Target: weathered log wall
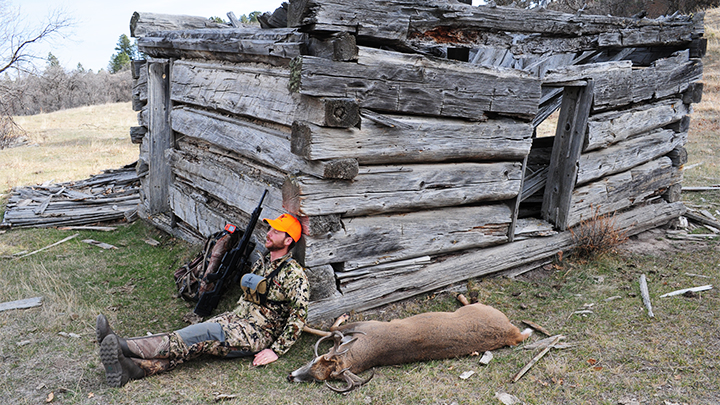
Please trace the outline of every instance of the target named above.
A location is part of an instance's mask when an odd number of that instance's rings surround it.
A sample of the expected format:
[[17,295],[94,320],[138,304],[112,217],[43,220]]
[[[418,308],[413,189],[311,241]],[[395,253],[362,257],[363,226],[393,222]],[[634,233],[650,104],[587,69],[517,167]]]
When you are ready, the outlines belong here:
[[[263,190],[269,190],[262,216],[273,216],[288,211],[300,217],[305,234],[294,255],[306,264],[313,285],[310,318],[317,321],[351,310],[362,310],[482,275],[534,263],[573,246],[571,234],[563,231],[601,214],[616,214],[618,227],[631,233],[659,225],[683,213],[682,204],[677,203],[691,104],[700,99],[702,18],[676,17],[655,20],[576,15],[422,0],[351,2],[344,0],[292,0],[287,10],[288,28],[198,28],[200,22],[140,13],[133,18],[140,48],[151,59],[135,63],[134,105],[140,126],[132,130],[142,147],[137,172],[142,175],[143,214],[168,231],[209,235],[230,222],[245,223]],[[560,107],[561,113],[555,138],[535,138],[535,127]],[[264,19],[267,27],[283,19]],[[153,21],[172,21],[172,29]],[[264,225],[258,226],[256,237],[263,237]]]

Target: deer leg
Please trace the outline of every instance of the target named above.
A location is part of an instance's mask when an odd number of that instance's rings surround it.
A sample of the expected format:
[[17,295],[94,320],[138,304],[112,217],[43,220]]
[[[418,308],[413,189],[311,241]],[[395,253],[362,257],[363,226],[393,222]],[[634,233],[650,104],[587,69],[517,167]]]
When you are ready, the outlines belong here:
[[337,329],[341,324],[349,319],[350,315],[346,313],[337,318],[333,325],[330,328],[331,331],[333,331]]
[[330,336],[331,332],[321,330],[308,327],[306,324],[303,328],[303,332],[309,333],[318,336],[323,337]]
[[[303,327],[303,331],[321,337],[330,336],[331,332],[321,330],[312,328],[306,325]],[[349,315],[346,313],[336,319],[332,326],[330,327],[330,331],[334,331],[344,322],[349,319]]]
[[470,303],[468,299],[462,294],[458,294],[456,297],[460,303],[464,306],[470,305]]

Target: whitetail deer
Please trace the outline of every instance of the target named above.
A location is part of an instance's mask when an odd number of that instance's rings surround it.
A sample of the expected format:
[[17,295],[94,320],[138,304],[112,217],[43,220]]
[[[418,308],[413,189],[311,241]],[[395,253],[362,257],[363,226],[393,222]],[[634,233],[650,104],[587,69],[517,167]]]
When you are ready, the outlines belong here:
[[[421,361],[451,358],[489,351],[506,346],[515,346],[531,335],[532,331],[527,329],[521,333],[502,312],[489,306],[478,303],[464,306],[453,312],[431,312],[389,322],[367,321],[338,326],[342,318],[315,344],[315,359],[288,375],[289,382],[325,381],[327,386],[337,392],[347,392],[368,382],[372,377],[362,379],[356,375],[375,366],[393,365]],[[327,339],[334,339],[334,346],[327,354],[320,356],[317,351],[320,343]],[[346,380],[347,388],[337,390],[326,382],[331,379]],[[316,333],[321,331],[307,330]]]

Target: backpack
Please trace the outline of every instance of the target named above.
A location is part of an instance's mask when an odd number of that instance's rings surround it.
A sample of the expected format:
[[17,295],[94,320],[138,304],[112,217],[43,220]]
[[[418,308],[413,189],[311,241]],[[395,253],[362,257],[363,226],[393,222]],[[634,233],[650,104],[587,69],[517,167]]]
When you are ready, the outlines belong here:
[[243,232],[229,232],[226,230],[211,234],[205,241],[203,250],[194,258],[188,263],[178,268],[174,273],[174,278],[177,290],[177,296],[188,301],[198,302],[201,293],[214,289],[214,282],[209,282],[205,279],[207,274],[215,273],[218,269],[225,254],[234,247]]

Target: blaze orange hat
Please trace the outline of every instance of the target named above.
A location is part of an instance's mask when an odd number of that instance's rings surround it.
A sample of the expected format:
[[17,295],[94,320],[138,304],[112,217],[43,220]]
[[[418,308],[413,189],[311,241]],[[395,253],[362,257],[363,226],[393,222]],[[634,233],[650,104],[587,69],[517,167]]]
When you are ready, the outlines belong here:
[[296,218],[289,214],[283,214],[275,219],[263,218],[263,221],[269,224],[273,228],[279,231],[288,233],[295,242],[298,242],[301,236],[302,232],[302,228],[300,222]]

